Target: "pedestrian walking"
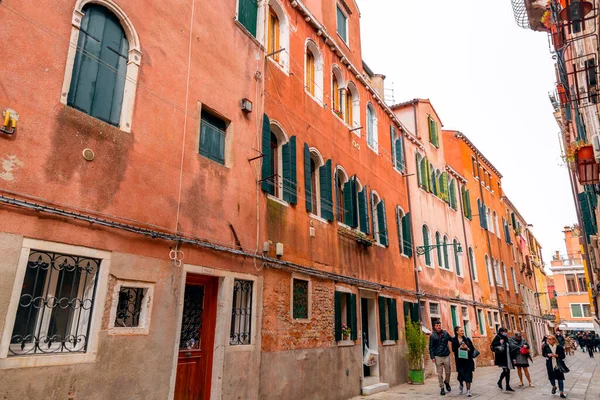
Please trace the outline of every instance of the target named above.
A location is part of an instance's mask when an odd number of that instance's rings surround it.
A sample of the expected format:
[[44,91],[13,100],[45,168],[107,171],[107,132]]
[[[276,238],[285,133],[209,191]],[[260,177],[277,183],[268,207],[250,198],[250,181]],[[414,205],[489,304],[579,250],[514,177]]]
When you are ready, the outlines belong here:
[[447,343],[452,342],[452,338],[447,331],[443,330],[441,325],[441,321],[438,320],[434,322],[433,331],[430,336],[429,349],[431,359],[435,364],[439,382],[440,391],[440,395],[445,395],[446,391],[451,393],[450,378],[451,372],[450,355],[450,351]]
[[527,341],[522,336],[520,332],[515,332],[515,336],[509,339],[509,343],[511,358],[515,360],[515,364],[520,381],[518,386],[524,386],[523,379],[523,372],[528,381],[529,387],[534,387],[530,375],[528,368],[529,368],[529,360],[533,360],[530,354],[530,347]]
[[552,386],[552,394],[555,394],[557,389],[556,385],[556,381],[558,381],[558,390],[559,388],[561,398],[566,398],[564,391],[564,382],[565,378],[564,373],[569,372],[569,370],[564,363],[565,354],[563,346],[560,346],[554,336],[549,336],[547,342],[544,346],[542,353],[542,355],[546,360],[546,366],[548,378]]
[[507,332],[507,328],[501,327],[498,330],[497,334],[493,340],[491,345],[491,349],[494,354],[494,362],[496,366],[502,368],[502,372],[497,383],[499,388],[502,389],[502,382],[504,379],[506,384],[505,391],[514,392],[510,385],[510,370],[515,368],[510,355]]
[[583,336],[582,332],[578,332],[577,335],[577,339],[579,346],[584,354],[585,352],[585,339]]
[[556,333],[555,337],[559,345],[563,346],[564,348],[565,339],[563,335],[561,330],[559,329],[557,329],[555,333]]
[[596,346],[596,344],[595,337],[591,334],[589,332],[586,336],[585,342],[588,353],[590,358],[594,358],[594,350]]
[[475,348],[470,338],[466,337],[464,333],[464,329],[457,325],[454,329],[455,336],[452,340],[452,349],[454,353],[457,373],[457,379],[459,382],[459,394],[463,394],[464,386],[466,384],[466,396],[471,398],[471,386],[473,379],[473,372],[475,368],[474,357]]
[[600,353],[600,335],[598,334],[596,334],[595,341],[598,353],[599,351]]
[[572,337],[567,336],[565,339],[565,343],[564,347],[566,355],[572,355],[572,351],[573,349],[572,344],[573,346],[573,340],[570,338]]

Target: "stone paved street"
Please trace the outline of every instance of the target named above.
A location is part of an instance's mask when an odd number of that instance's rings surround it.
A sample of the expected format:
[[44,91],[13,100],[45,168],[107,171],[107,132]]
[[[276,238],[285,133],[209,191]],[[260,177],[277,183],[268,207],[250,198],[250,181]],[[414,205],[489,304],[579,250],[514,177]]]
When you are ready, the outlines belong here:
[[[545,361],[538,356],[529,370],[536,388],[518,387],[518,377],[516,371],[511,371],[511,386],[515,389],[515,393],[505,393],[499,390],[496,384],[499,374],[499,369],[495,367],[476,368],[472,390],[473,399],[485,400],[490,399],[524,399],[531,400],[559,398],[557,393],[554,397],[551,393],[551,386],[547,379]],[[574,356],[567,356],[566,362],[571,371],[566,375],[565,388],[565,393],[570,400],[600,400],[600,356],[598,352],[593,360],[586,354],[578,350]],[[370,396],[359,396],[352,400],[366,399],[397,400],[401,399],[444,398],[467,397],[458,393],[458,385],[455,372],[453,372],[451,381],[452,392],[444,397],[440,396],[436,377],[434,376],[426,380],[425,385],[420,386],[408,384],[399,385],[386,392]]]

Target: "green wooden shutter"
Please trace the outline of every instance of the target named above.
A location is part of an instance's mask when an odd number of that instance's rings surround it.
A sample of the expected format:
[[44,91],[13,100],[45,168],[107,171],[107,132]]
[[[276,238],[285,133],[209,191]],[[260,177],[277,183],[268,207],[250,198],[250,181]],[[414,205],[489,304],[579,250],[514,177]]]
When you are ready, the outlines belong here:
[[377,205],[378,223],[379,235],[381,244],[387,247],[389,246],[387,227],[387,220],[386,216],[385,203],[384,199],[381,199],[380,203]]
[[356,188],[355,177],[351,177],[349,181],[345,183],[343,188],[344,196],[344,214],[345,212],[344,220],[347,225],[355,229],[358,225],[358,222],[356,202]]
[[471,207],[470,194],[468,188],[466,191],[466,201],[465,203],[467,207],[468,213],[467,217],[470,221],[472,218],[472,211]]
[[351,294],[350,297],[350,306],[349,304],[351,316],[350,322],[351,336],[352,341],[353,340],[357,340],[358,336],[357,309],[357,298],[356,294]]
[[400,171],[404,171],[404,158],[402,146],[402,138],[398,138],[395,142],[396,162],[396,168]]
[[400,210],[397,205],[396,208],[396,219],[398,234],[398,242],[401,255],[402,254],[404,254],[403,245],[403,235],[402,224],[402,220],[400,216]]
[[431,192],[435,189],[431,186],[433,181],[432,176],[433,172],[431,166],[431,165],[426,158],[425,161],[425,168],[427,172],[426,173],[426,183],[427,191]]
[[360,220],[360,231],[367,235],[370,234],[369,220],[368,211],[369,204],[368,197],[368,189],[366,185],[359,194],[358,199],[358,212]]
[[450,269],[448,251],[448,244],[446,238],[444,238],[443,244],[444,244],[443,248],[444,262],[444,266],[446,269]]
[[386,340],[387,340],[386,330],[386,326],[385,322],[386,318],[385,308],[386,298],[385,298],[381,296],[378,297],[379,309],[379,313],[380,333],[380,337],[382,342]]
[[440,233],[438,232],[437,231],[435,235],[436,245],[436,249],[438,260],[439,263],[441,267],[444,267],[443,262],[442,250],[441,243],[442,245],[441,240]]
[[334,221],[332,194],[332,164],[331,160],[327,160],[326,164],[319,168],[320,183],[321,205],[321,216],[325,219],[329,221]]
[[390,324],[390,340],[399,340],[398,326],[397,307],[397,303],[396,299],[387,299],[388,301],[389,318]]
[[398,155],[395,150],[395,129],[392,124],[391,126],[390,124],[390,132],[391,146],[392,160],[392,164],[395,166],[397,162],[397,159]]
[[451,311],[452,325],[453,323],[452,328],[453,328],[458,325],[457,318],[457,310],[455,306],[451,306]]
[[412,257],[413,253],[411,233],[410,226],[411,223],[410,218],[410,211],[402,218],[402,228],[404,245],[403,246],[404,254],[409,257]]
[[425,248],[425,253],[424,253],[426,265],[431,266],[431,255],[430,251],[426,248],[430,245],[429,240],[428,230],[426,226],[424,224],[422,228],[423,241]]
[[283,183],[283,200],[293,204],[297,204],[297,180],[296,157],[296,136],[292,136],[288,142],[282,146]]
[[419,155],[417,152],[415,155],[415,159],[416,169],[415,169],[417,177],[417,181],[419,186],[422,187],[422,177],[421,179],[422,174],[420,168],[420,164]]
[[439,187],[442,185],[439,185],[436,176],[436,172],[432,165],[430,164],[431,175],[431,179],[432,193],[437,196],[441,193],[439,193]]
[[433,121],[431,117],[428,117],[429,138],[430,143],[434,143],[434,134]]
[[420,321],[419,314],[419,304],[417,303],[410,303],[410,309],[411,321],[415,323],[417,323]]
[[441,173],[441,188],[440,190],[442,199],[447,202],[449,202],[448,189],[448,176],[446,172]]
[[258,2],[257,0],[239,0],[238,16],[238,20],[252,35],[256,37],[257,31]]
[[267,115],[263,114],[262,142],[262,153],[263,155],[262,160],[261,189],[265,192],[274,195],[275,191],[274,190],[272,164],[273,156],[271,146],[271,138],[270,121]]
[[511,213],[512,227],[514,231],[517,227],[517,225],[515,215],[514,213]]
[[455,271],[457,275],[461,275],[460,262],[459,256],[457,250],[458,246],[458,242],[455,238],[453,241],[453,249],[454,259],[456,270],[457,271]]
[[403,307],[404,321],[406,325],[406,322],[411,321],[411,310],[410,303],[406,301],[404,301],[403,303]]
[[376,211],[375,194],[371,189],[370,196],[370,198],[371,214],[373,218],[371,219],[373,235],[375,239],[375,234],[377,225],[376,225],[378,221],[375,220]]
[[311,168],[311,162],[310,151],[308,146],[305,142],[304,147],[304,175],[305,197],[305,201],[306,209],[309,213],[313,211],[312,198],[312,193],[313,187],[312,189]]
[[335,340],[338,341],[342,340],[342,297],[343,293],[336,291],[334,293],[334,330]]
[[338,190],[338,170],[336,167],[334,174],[333,190],[335,194],[335,213],[334,217],[339,219],[340,213],[341,213],[343,209],[343,205],[340,204],[340,202]]
[[96,5],[89,5],[83,8],[84,16],[82,20],[78,43],[78,47],[84,51],[78,51],[75,58],[70,88],[67,100],[67,104],[107,123],[119,126],[124,89],[129,48],[129,44],[118,18],[106,8]]
[[591,212],[591,208],[588,200],[587,195],[584,191],[578,194],[578,195],[585,233],[586,235],[586,239],[589,243],[589,236],[594,234],[593,223]]

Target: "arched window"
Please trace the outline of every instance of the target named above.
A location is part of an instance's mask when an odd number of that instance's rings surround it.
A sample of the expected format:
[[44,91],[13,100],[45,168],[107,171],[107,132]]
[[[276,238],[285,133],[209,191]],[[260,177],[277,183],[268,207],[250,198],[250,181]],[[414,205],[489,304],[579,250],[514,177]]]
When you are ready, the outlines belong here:
[[[357,89],[353,82],[348,82],[346,89],[344,93],[344,120],[349,127],[355,128],[360,126],[360,103],[359,94]],[[358,131],[354,131],[358,134]]]
[[508,279],[506,267],[504,263],[502,261],[502,271],[504,279],[504,285],[506,290],[509,291],[510,289],[510,287]]
[[332,70],[331,79],[332,79],[331,96],[331,108],[335,115],[336,115],[340,118],[344,117],[344,112],[342,105],[342,93],[344,85],[343,77],[338,67],[334,66]]
[[[282,5],[276,0],[269,0],[268,5],[268,15],[267,19],[268,23],[266,36],[267,54],[276,53],[268,58],[277,64],[287,75],[289,64],[289,21]],[[259,24],[257,37],[261,35],[262,30]],[[259,13],[258,20],[261,21],[262,7]]]
[[308,39],[305,52],[305,87],[307,92],[318,101],[322,103],[323,95],[323,61],[322,56],[318,47],[314,41]]
[[337,206],[337,218],[338,222],[346,224],[346,220],[344,188],[344,186],[348,181],[348,177],[345,171],[340,167],[336,168],[335,179],[336,200]]
[[68,105],[105,122],[118,127],[125,131],[130,132],[137,76],[141,58],[139,40],[129,20],[122,10],[109,2],[91,5],[91,1],[79,1],[78,6],[83,8],[75,10],[72,37],[77,38],[77,47],[70,45],[61,101]]
[[397,129],[392,125],[390,127],[391,143],[392,155],[394,167],[395,167],[397,171],[403,172],[405,167],[403,147],[403,143],[402,138]]
[[378,206],[381,201],[380,197],[375,191],[371,191],[372,220],[373,222],[373,236],[376,241],[381,244],[380,233],[380,228],[378,222],[380,217],[378,211]]
[[501,238],[501,232],[499,227],[498,216],[495,210],[493,213],[493,217],[495,226],[496,234],[498,238]]
[[[280,49],[280,25],[279,18],[273,8],[269,5],[268,28],[267,54],[274,53]],[[280,52],[271,56],[273,60],[279,62],[280,58]]]
[[309,193],[312,206],[312,212],[314,215],[321,216],[321,202],[320,183],[320,179],[319,168],[324,165],[323,159],[320,154],[315,150],[310,150],[310,191]]
[[492,259],[492,262],[495,276],[496,284],[499,286],[503,286],[501,270],[500,269],[500,265],[497,259]]
[[477,270],[476,265],[473,248],[469,246],[468,253],[472,277],[473,281],[478,281]]
[[460,255],[458,252],[459,243],[457,239],[455,237],[453,240],[453,247],[454,261],[456,274],[460,276],[462,275],[462,268]]
[[449,259],[448,250],[449,238],[445,235],[443,239],[443,247],[444,265],[445,269],[451,270],[450,269]]
[[435,233],[435,240],[437,257],[437,261],[438,265],[440,268],[444,268],[443,259],[443,255],[441,235],[439,231]]
[[422,229],[423,243],[425,250],[425,264],[428,266],[432,266],[431,259],[431,254],[428,248],[428,246],[430,246],[431,241],[429,227],[428,229],[427,225],[423,225]]
[[367,124],[367,143],[373,150],[378,151],[378,139],[377,118],[375,109],[372,104],[369,103],[367,106],[367,112],[366,116]]
[[488,255],[485,255],[485,262],[487,275],[488,279],[488,282],[490,286],[494,286],[494,283],[492,273],[493,273],[491,268],[490,261]]
[[[288,154],[291,146],[295,154],[295,136],[293,146],[289,145],[287,136],[279,124],[275,121],[271,121],[271,138],[270,145],[271,151],[270,156],[265,161],[271,162],[271,173],[273,177],[272,181],[268,181],[273,185],[273,191],[271,194],[278,198],[286,201],[290,200],[291,191],[296,195],[296,184],[292,189],[289,185],[293,179],[294,183],[297,177],[286,176],[288,171],[284,171],[284,167],[288,169],[284,158],[291,158]],[[286,157],[282,154],[286,152]]]

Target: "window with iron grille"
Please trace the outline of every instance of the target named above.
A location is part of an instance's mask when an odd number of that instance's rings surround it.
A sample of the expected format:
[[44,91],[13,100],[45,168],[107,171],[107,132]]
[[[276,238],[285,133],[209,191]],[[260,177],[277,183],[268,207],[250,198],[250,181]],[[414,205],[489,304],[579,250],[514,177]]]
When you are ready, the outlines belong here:
[[251,328],[252,310],[253,282],[251,281],[234,279],[231,323],[230,336],[230,345],[246,345],[251,344]]
[[114,323],[114,327],[138,327],[140,324],[140,316],[142,312],[142,303],[146,295],[147,289],[140,287],[128,287],[122,286],[119,291],[116,317]]
[[225,164],[225,140],[227,124],[223,119],[205,110],[202,110],[201,117],[200,142],[199,153],[203,156],[221,164]]
[[99,259],[31,249],[29,255],[9,347],[9,356],[75,353],[84,353],[87,349],[90,323],[93,311],[98,273],[101,261]]
[[309,315],[309,281],[300,279],[293,278],[293,319],[308,319]]

